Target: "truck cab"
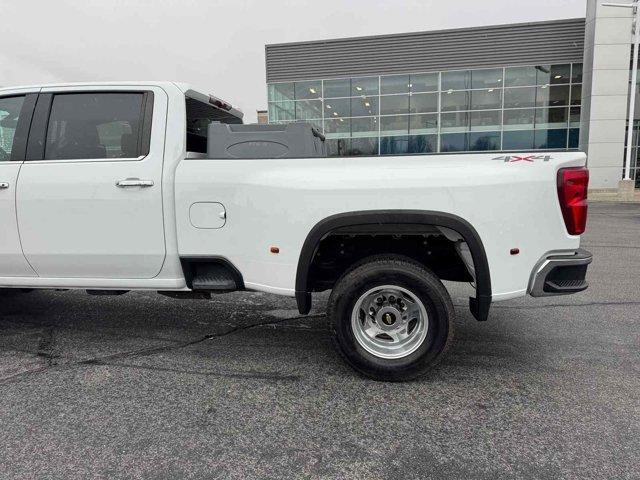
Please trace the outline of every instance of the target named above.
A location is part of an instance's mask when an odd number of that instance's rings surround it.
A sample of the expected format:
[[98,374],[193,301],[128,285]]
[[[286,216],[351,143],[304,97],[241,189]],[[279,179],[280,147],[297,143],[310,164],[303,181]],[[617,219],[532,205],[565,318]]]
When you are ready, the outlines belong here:
[[167,82],[157,84],[133,83],[47,86],[0,91],[2,142],[0,153],[0,213],[4,227],[1,248],[0,275],[8,283],[35,286],[118,288],[182,288],[186,286],[177,253],[175,228],[164,228],[174,224],[172,194],[174,169],[188,150],[197,154],[206,152],[206,125],[212,121],[242,123],[242,114],[219,99],[196,92],[187,86]]

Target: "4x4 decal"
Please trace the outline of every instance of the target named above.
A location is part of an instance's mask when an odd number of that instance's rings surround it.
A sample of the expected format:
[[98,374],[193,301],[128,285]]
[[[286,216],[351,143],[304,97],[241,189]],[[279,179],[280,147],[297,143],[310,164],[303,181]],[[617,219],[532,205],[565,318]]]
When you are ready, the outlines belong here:
[[532,163],[536,160],[541,160],[545,162],[550,161],[552,157],[549,155],[528,155],[524,156],[512,155],[505,155],[503,156],[496,157],[491,160],[501,160],[506,163],[523,162],[528,162]]

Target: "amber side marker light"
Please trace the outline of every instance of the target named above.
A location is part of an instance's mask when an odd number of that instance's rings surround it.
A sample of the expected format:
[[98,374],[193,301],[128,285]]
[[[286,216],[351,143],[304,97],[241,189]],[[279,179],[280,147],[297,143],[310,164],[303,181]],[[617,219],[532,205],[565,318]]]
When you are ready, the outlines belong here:
[[278,254],[280,251],[279,247],[272,246],[271,248],[270,246],[270,252],[274,254]]
[[520,252],[519,248],[513,248],[510,250],[510,254],[512,255],[516,255],[520,253]]

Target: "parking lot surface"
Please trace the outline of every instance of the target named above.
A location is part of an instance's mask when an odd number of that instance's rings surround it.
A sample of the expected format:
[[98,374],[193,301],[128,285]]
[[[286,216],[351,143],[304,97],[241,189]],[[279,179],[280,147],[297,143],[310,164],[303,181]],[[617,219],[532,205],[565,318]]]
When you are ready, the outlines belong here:
[[361,478],[366,479],[495,478],[640,478],[640,205],[592,204],[583,246],[595,255],[589,271],[590,289],[578,295],[541,299],[525,298],[493,305],[488,323],[475,322],[466,306],[470,287],[448,284],[457,312],[456,339],[447,357],[428,377],[402,385],[365,380],[344,364],[332,348],[323,313],[326,295],[317,295],[312,316],[298,317],[294,300],[263,294],[229,294],[206,300],[173,300],[151,293],[131,293],[118,297],[92,297],[80,292],[37,292],[0,298],[0,478],[164,478]]

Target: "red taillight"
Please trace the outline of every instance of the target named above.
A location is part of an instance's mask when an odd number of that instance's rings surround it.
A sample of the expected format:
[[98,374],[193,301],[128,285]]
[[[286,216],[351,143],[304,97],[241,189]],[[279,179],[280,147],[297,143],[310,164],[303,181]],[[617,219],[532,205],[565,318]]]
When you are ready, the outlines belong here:
[[578,167],[576,168],[563,168],[558,171],[557,182],[558,195],[561,208],[567,230],[570,235],[580,235],[585,231],[587,215],[587,193],[589,177],[589,173],[587,167]]

